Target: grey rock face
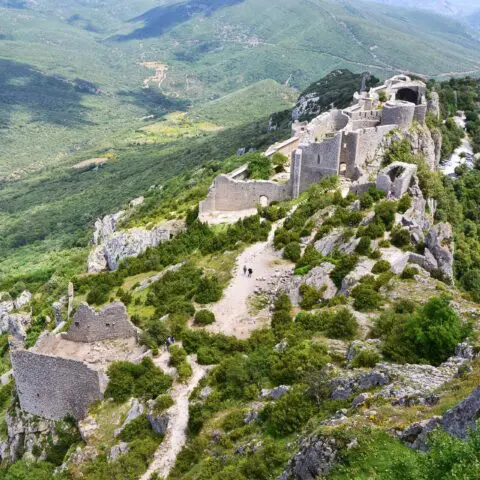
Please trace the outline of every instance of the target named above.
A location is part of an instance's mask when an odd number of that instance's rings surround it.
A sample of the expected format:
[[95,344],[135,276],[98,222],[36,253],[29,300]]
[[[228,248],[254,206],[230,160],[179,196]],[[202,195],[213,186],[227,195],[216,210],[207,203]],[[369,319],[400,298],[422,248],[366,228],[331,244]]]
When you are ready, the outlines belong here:
[[344,233],[342,229],[335,229],[316,242],[315,243],[315,249],[324,256],[328,256],[338,246],[343,242],[344,237]]
[[14,301],[14,308],[19,309],[26,305],[30,303],[32,296],[32,295],[28,290],[24,290]]
[[130,402],[130,408],[127,414],[127,416],[121,427],[115,430],[114,435],[116,438],[122,432],[127,425],[144,413],[146,407],[134,397]]
[[24,341],[26,337],[26,332],[28,328],[32,322],[32,318],[30,314],[22,313],[16,313],[12,314],[8,314],[3,317],[8,323],[8,333],[19,340]]
[[366,350],[369,351],[374,351],[378,353],[379,348],[381,341],[377,339],[369,339],[365,341],[356,340],[351,343],[345,356],[346,360],[350,363],[357,357],[359,353]]
[[444,279],[448,283],[453,284],[453,234],[450,224],[444,223],[440,223],[433,226],[429,231],[426,237],[425,242],[426,246],[434,257],[436,261]]
[[445,413],[442,420],[442,426],[447,432],[459,438],[464,439],[467,437],[469,430],[476,428],[476,421],[480,412],[480,387],[477,387],[467,398],[458,405]]
[[301,300],[299,292],[299,287],[304,283],[319,290],[326,285],[326,289],[323,294],[323,298],[330,299],[334,297],[337,292],[337,288],[330,278],[329,275],[334,268],[335,268],[333,264],[326,262],[311,270],[306,275],[300,276],[294,276],[291,278],[291,282],[288,288],[288,294],[293,305],[298,305]]
[[166,434],[170,419],[169,413],[164,413],[160,415],[156,415],[152,413],[148,413],[147,418],[151,425],[153,430],[157,433],[162,435]]
[[441,417],[436,416],[426,420],[413,424],[403,431],[400,435],[400,439],[411,448],[417,450],[426,451],[428,448],[428,435],[434,430],[440,426]]
[[363,393],[359,395],[352,401],[352,406],[354,407],[358,407],[362,405],[370,398],[370,394],[368,393]]
[[95,228],[92,239],[92,243],[95,245],[98,245],[108,238],[116,231],[118,223],[124,215],[126,211],[120,211],[114,214],[107,215],[102,219],[98,219],[95,223]]
[[260,398],[263,400],[271,400],[275,401],[287,394],[290,389],[290,386],[282,385],[271,389],[262,389],[261,396]]
[[342,282],[340,293],[345,295],[349,295],[352,290],[360,280],[363,277],[371,274],[371,271],[375,263],[375,260],[369,259],[364,259],[357,264],[353,271],[346,275]]
[[186,224],[182,221],[171,221],[160,224],[149,230],[142,228],[134,228],[123,231],[115,231],[116,223],[110,219],[106,224],[103,220],[98,227],[98,233],[94,235],[94,242],[97,246],[91,251],[87,263],[87,269],[89,273],[97,273],[107,268],[111,270],[116,270],[119,266],[122,260],[131,257],[135,257],[146,251],[147,248],[156,247],[161,243],[169,240],[183,229]]
[[127,453],[128,453],[129,449],[128,443],[124,442],[120,442],[120,443],[116,445],[111,448],[108,457],[109,461],[115,461],[118,457]]
[[285,471],[279,476],[277,480],[287,480],[292,478],[296,480],[313,480],[328,475],[335,463],[337,456],[337,446],[334,438],[326,438],[315,436],[306,439],[301,442],[299,452],[291,459]]

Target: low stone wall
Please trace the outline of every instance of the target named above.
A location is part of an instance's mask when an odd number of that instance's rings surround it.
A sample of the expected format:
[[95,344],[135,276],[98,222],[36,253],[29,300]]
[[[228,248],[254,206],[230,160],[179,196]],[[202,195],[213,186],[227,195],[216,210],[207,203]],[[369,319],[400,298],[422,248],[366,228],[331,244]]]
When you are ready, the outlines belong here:
[[137,333],[135,326],[130,321],[124,304],[120,302],[114,302],[104,307],[98,312],[85,303],[81,303],[77,311],[74,316],[72,324],[67,332],[62,335],[64,339],[76,342],[90,342],[135,337]]
[[200,203],[199,212],[202,214],[215,211],[227,211],[244,210],[254,208],[259,204],[268,204],[274,201],[281,201],[289,199],[291,195],[290,185],[280,185],[271,181],[253,180],[241,181],[235,180],[226,175],[219,175],[215,180],[206,199]]
[[11,350],[11,359],[17,391],[21,408],[28,412],[45,418],[57,420],[63,418],[67,415],[71,415],[77,420],[85,417],[90,404],[102,398],[99,374],[80,361],[46,355],[24,350]]
[[417,167],[416,165],[400,162],[394,162],[382,170],[377,176],[376,187],[381,190],[387,193],[391,192],[394,197],[401,198],[407,191],[411,184],[413,178],[417,171]]

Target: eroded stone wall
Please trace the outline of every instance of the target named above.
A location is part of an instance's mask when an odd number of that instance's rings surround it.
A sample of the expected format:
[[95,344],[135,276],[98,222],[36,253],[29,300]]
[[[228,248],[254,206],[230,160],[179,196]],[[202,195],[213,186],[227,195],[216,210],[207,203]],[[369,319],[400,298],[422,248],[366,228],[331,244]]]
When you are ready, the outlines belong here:
[[246,181],[238,181],[233,179],[226,175],[221,175],[215,178],[214,184],[209,193],[206,200],[200,203],[200,213],[215,211],[225,211],[244,210],[254,208],[259,204],[265,202],[262,197],[266,197],[267,204],[273,201],[281,201],[289,199],[291,195],[290,185],[281,185],[271,181],[254,180]]
[[46,355],[24,350],[12,350],[11,359],[17,391],[21,408],[28,412],[45,418],[57,420],[63,418],[68,414],[79,420],[86,416],[89,405],[102,397],[99,374],[80,361]]
[[78,342],[91,342],[123,338],[135,337],[137,333],[135,326],[130,321],[124,304],[120,302],[114,302],[104,307],[98,312],[85,303],[81,303],[77,311],[74,316],[72,324],[67,332],[62,336],[67,340]]

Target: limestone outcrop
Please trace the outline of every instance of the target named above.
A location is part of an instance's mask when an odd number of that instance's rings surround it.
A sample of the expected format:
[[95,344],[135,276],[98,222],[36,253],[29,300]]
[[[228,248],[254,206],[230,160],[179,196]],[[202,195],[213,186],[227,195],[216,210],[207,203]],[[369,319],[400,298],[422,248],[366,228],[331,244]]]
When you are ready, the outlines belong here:
[[284,472],[279,476],[277,480],[287,480],[291,479],[300,480],[313,480],[328,475],[335,463],[338,453],[338,447],[335,439],[316,436],[312,436],[302,441],[298,452],[290,461]]
[[323,294],[323,298],[330,299],[336,295],[337,289],[335,285],[329,276],[332,270],[335,268],[333,264],[325,262],[309,271],[305,276],[293,276],[287,290],[288,290],[288,294],[293,305],[299,305],[301,298],[299,291],[299,285],[306,284],[315,288],[318,290],[325,288]]
[[432,255],[436,262],[442,278],[444,280],[448,283],[453,284],[454,279],[453,270],[453,232],[450,224],[444,223],[440,223],[433,226],[429,231],[425,239],[426,251],[428,250]]
[[118,221],[123,217],[124,212],[119,212],[113,215],[108,215],[101,220],[97,220],[93,240],[94,247],[90,253],[87,262],[87,271],[90,273],[98,273],[105,270],[116,270],[124,259],[137,256],[144,252],[149,248],[158,246],[161,243],[167,241],[184,229],[185,225],[184,221],[168,221],[148,229],[139,227],[122,231],[117,230]]

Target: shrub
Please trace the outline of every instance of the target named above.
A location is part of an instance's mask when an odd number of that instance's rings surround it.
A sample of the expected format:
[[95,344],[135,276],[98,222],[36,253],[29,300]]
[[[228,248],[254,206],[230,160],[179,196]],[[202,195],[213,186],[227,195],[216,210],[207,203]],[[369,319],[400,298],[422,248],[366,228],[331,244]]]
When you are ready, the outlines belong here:
[[354,315],[346,308],[342,308],[332,316],[325,326],[325,333],[329,338],[350,340],[354,338],[358,332],[359,325]]
[[194,324],[203,326],[211,324],[215,322],[215,315],[211,311],[203,309],[196,312],[194,319]]
[[377,260],[380,259],[382,254],[381,254],[380,250],[376,249],[370,253],[369,258]]
[[219,280],[215,275],[211,277],[205,277],[201,279],[195,298],[195,301],[201,304],[206,304],[216,302],[221,299],[223,290]]
[[374,201],[371,195],[367,192],[364,192],[360,197],[360,204],[362,209],[367,209],[373,206]]
[[369,311],[373,310],[377,308],[381,305],[382,301],[381,297],[370,285],[359,284],[353,289],[351,294],[354,299],[354,308],[359,311]]
[[388,200],[384,200],[376,205],[375,210],[375,215],[384,225],[387,230],[389,230],[392,228],[395,217],[396,209],[396,203]]
[[361,237],[359,242],[357,246],[356,247],[355,252],[360,255],[369,255],[371,248],[371,238],[366,236],[362,236],[364,237]]
[[301,248],[298,242],[290,242],[285,248],[283,252],[283,258],[289,260],[290,260],[295,263],[299,261],[301,256]]
[[284,436],[299,431],[307,421],[313,415],[313,405],[307,395],[304,386],[297,385],[272,405],[268,405],[262,413],[262,418],[266,419],[269,430],[276,436]]
[[418,268],[410,266],[406,266],[403,271],[401,275],[401,278],[404,279],[413,279],[419,272]]
[[375,323],[373,333],[379,335],[383,341],[382,350],[385,356],[397,362],[418,363],[426,362],[435,365],[439,365],[454,353],[455,347],[465,336],[467,332],[462,327],[460,318],[455,310],[449,304],[449,300],[444,297],[433,297],[422,307],[417,309],[412,313],[401,314],[392,312],[385,312]]
[[155,401],[153,409],[155,414],[159,415],[170,408],[170,407],[174,405],[174,401],[171,396],[171,395],[166,394],[162,394],[157,397]]
[[184,348],[178,345],[172,345],[170,348],[170,354],[169,365],[174,367],[178,367],[181,363],[185,362],[187,357],[187,353],[184,349]]
[[155,398],[169,389],[173,381],[158,368],[153,363],[149,357],[143,359],[140,364],[134,364],[126,361],[116,362],[110,365],[107,371],[109,382],[105,394],[106,398],[111,397],[115,401],[120,403],[126,401],[132,396],[138,398],[146,400]]
[[398,202],[397,207],[397,211],[400,213],[404,213],[410,208],[412,204],[412,200],[410,196],[406,193],[405,193]]
[[300,304],[301,308],[308,310],[312,308],[318,304],[322,298],[323,293],[327,287],[323,287],[321,291],[311,286],[306,284],[302,284],[299,288],[299,292],[302,297]]
[[240,410],[235,410],[229,413],[223,418],[221,426],[222,426],[222,429],[228,432],[237,428],[243,427],[245,425],[244,418],[244,413]]
[[375,351],[367,348],[360,350],[351,363],[352,368],[373,368],[381,359],[379,354]]
[[385,239],[381,240],[380,239],[378,246],[381,248],[389,248],[391,245],[390,241]]
[[372,269],[372,273],[374,274],[378,274],[389,271],[391,267],[391,265],[388,261],[384,260],[378,260],[380,261],[376,262]]
[[391,243],[395,246],[401,248],[406,246],[410,244],[410,234],[407,229],[398,228],[394,228],[391,235]]
[[346,275],[352,271],[355,267],[358,262],[358,256],[354,255],[344,255],[338,260],[336,265],[330,274],[331,279],[337,287],[337,288],[341,288],[342,282]]
[[283,293],[278,296],[275,302],[274,307],[271,324],[273,330],[278,334],[282,334],[288,327],[292,323],[292,319],[290,314],[292,306],[290,299],[287,295]]
[[199,364],[204,365],[211,365],[218,364],[221,360],[223,358],[223,354],[217,349],[213,347],[200,347],[197,352],[197,360]]
[[271,159],[274,166],[283,166],[288,163],[289,160],[288,157],[280,152],[277,152],[273,154]]
[[386,230],[384,225],[383,222],[377,219],[375,219],[363,230],[363,235],[372,238],[376,238],[383,237],[384,234]]
[[190,378],[193,372],[192,368],[188,362],[184,360],[177,368],[177,372],[179,381],[183,383],[189,378]]
[[272,172],[272,164],[270,159],[262,154],[257,153],[249,155],[248,175],[252,179],[268,180]]
[[384,103],[388,100],[388,96],[386,91],[384,90],[380,90],[378,93],[378,97],[380,102]]
[[373,186],[369,188],[368,193],[373,199],[375,201],[382,200],[380,199],[385,198],[386,195],[384,191],[376,188],[376,187]]

